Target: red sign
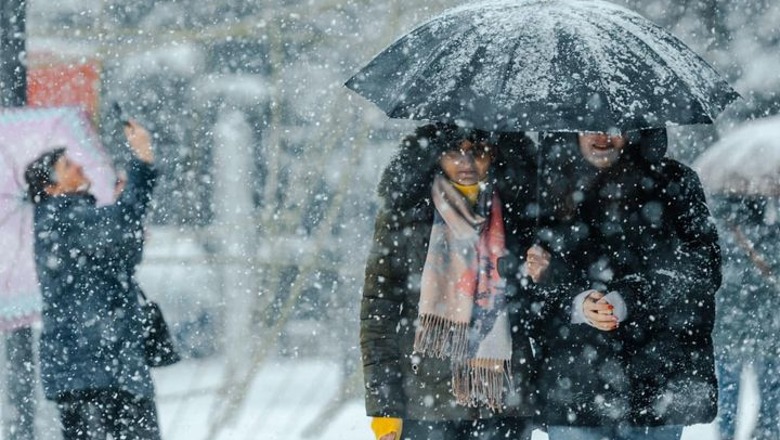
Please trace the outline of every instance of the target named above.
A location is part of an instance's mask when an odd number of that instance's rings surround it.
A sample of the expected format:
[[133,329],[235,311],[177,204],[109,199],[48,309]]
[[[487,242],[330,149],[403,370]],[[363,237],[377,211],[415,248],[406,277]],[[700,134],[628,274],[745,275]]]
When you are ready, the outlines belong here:
[[100,79],[99,68],[97,62],[92,61],[87,63],[77,64],[47,64],[31,66],[28,70],[27,99],[27,106],[51,107],[56,106],[78,106],[85,110],[93,118],[97,115],[99,101]]

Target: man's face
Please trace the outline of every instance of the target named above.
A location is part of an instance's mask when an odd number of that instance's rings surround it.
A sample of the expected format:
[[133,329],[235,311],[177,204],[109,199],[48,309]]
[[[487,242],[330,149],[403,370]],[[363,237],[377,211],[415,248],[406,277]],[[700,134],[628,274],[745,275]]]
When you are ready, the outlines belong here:
[[623,134],[612,134],[601,132],[581,132],[578,137],[580,152],[587,161],[594,166],[600,169],[605,169],[610,167],[618,161],[623,150],[627,143],[627,137]]
[[74,162],[66,155],[62,155],[55,163],[53,168],[57,181],[46,190],[51,194],[64,194],[84,191],[88,190],[91,183],[89,179],[84,175],[83,169],[80,165]]

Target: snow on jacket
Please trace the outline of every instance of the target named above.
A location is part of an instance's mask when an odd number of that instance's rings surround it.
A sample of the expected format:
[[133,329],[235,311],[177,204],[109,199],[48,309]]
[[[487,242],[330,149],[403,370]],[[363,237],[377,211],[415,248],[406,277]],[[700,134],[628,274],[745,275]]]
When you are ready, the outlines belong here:
[[92,196],[84,193],[63,195],[48,198],[37,205],[35,211],[35,258],[43,299],[43,326],[40,344],[41,378],[46,398],[55,400],[63,393],[81,390],[110,389],[124,390],[140,397],[152,397],[154,393],[152,380],[144,356],[138,298],[127,279],[128,268],[140,254],[140,250],[128,248],[140,243],[135,235],[147,209],[156,175],[150,165],[134,159],[129,165],[127,185],[117,203],[98,208]]
[[[542,289],[547,296],[544,312],[544,331],[540,338],[544,346],[545,363],[540,385],[545,397],[545,421],[551,425],[598,426],[626,423],[638,426],[681,425],[711,422],[716,415],[717,391],[711,335],[715,318],[715,294],[721,279],[718,237],[709,213],[698,177],[691,169],[676,161],[662,157],[666,148],[665,133],[652,152],[635,143],[627,146],[619,162],[603,172],[582,165],[574,136],[562,141],[581,164],[563,175],[569,178],[580,175],[581,181],[572,187],[571,199],[551,210],[570,214],[542,217],[546,226],[541,235],[555,255],[550,275]],[[617,291],[626,302],[629,317],[615,331],[605,332],[585,324],[572,323],[572,300],[578,294],[591,288],[604,292]]]

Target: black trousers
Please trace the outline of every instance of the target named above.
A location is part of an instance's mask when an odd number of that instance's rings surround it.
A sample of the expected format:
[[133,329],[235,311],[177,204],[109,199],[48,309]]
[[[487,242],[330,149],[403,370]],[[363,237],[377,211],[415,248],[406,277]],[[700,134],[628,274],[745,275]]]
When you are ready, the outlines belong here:
[[105,440],[110,433],[113,440],[161,440],[156,407],[153,398],[138,398],[127,392],[114,390],[90,390],[67,393],[61,396],[57,401],[62,427],[64,440]]
[[495,418],[466,421],[431,422],[403,419],[402,440],[526,440],[530,440],[533,429],[532,419],[503,417],[495,417]]

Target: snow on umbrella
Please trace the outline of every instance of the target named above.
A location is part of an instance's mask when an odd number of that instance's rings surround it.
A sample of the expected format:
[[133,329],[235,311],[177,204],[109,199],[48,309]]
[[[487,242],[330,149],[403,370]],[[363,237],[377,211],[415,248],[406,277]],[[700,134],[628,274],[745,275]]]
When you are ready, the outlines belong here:
[[693,166],[698,172],[706,189],[711,193],[775,196],[780,196],[780,115],[746,123],[729,133],[709,148],[696,159]]
[[632,130],[682,124],[710,123],[725,107],[739,96],[711,66],[674,36],[632,11],[605,1],[595,0],[493,0],[471,3],[449,10],[421,25],[389,46],[346,82],[346,86],[373,102],[390,117],[447,121],[464,121],[482,129],[504,131],[606,131],[612,129]]
[[76,108],[24,108],[0,111],[0,250],[0,330],[9,330],[34,322],[40,314],[41,303],[33,257],[33,205],[26,199],[24,173],[26,166],[41,154],[57,147],[65,147],[67,155],[82,166],[86,175],[92,182],[90,191],[96,198],[99,204],[111,203],[116,178],[110,161],[96,135],[86,114]]

